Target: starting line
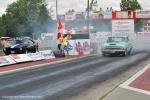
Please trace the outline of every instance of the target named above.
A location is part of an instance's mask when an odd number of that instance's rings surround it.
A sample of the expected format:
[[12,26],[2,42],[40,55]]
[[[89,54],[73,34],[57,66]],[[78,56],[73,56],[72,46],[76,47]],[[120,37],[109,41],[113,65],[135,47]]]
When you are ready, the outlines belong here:
[[[150,64],[149,63],[146,67],[137,73],[132,77],[128,80],[119,86],[119,87],[130,90],[141,93],[145,94],[150,95]],[[145,80],[148,78],[149,78],[149,80]],[[149,89],[145,89],[148,88],[149,88]]]

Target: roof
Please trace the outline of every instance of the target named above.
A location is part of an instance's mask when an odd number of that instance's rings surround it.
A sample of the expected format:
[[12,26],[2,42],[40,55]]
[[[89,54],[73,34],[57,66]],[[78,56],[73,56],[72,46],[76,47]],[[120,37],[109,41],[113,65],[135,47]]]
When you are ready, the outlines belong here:
[[10,39],[10,37],[0,37],[0,39]]

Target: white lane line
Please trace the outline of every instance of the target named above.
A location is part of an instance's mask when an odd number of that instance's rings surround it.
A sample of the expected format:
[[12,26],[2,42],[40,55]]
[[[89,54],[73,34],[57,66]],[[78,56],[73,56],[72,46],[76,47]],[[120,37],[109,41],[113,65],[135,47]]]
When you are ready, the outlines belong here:
[[130,84],[140,76],[147,70],[150,68],[150,64],[146,65],[148,66],[144,66],[146,67],[144,68],[140,71],[138,72],[132,77],[118,87],[122,88],[134,91],[145,94],[150,95],[150,91],[148,91],[136,88],[128,86],[130,85],[128,84]]
[[87,56],[81,56],[83,57],[79,57],[67,59],[58,61],[56,61],[48,63],[41,64],[29,66],[22,68],[15,69],[6,71],[0,72],[0,75],[3,75],[17,72],[27,70],[38,68],[40,68],[40,67],[48,65],[61,63],[70,61],[80,59],[85,57]]
[[150,95],[150,91],[148,91],[136,88],[128,86],[125,86],[125,87],[121,85],[120,87],[126,89],[140,93]]

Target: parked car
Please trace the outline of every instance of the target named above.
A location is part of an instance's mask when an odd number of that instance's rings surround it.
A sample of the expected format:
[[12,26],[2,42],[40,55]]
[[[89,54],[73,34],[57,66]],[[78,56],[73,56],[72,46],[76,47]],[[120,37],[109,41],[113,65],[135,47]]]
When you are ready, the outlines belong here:
[[4,46],[3,50],[5,54],[5,55],[14,54],[19,54],[31,52],[34,53],[37,51],[38,51],[38,45],[35,41],[30,38],[23,38],[21,39],[10,39],[7,44],[8,45]]
[[104,56],[112,54],[119,54],[120,55],[121,54],[125,56],[130,54],[132,50],[133,47],[129,40],[128,36],[111,36],[113,37],[108,37],[107,41],[102,44],[102,48],[101,49],[103,57]]

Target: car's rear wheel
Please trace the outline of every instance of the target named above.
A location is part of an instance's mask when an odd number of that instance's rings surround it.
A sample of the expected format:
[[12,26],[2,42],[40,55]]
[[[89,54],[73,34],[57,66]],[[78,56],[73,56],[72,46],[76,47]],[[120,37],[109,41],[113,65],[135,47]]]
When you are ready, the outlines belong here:
[[29,53],[28,52],[28,51],[25,47],[23,50],[24,55],[25,54]]
[[132,50],[131,48],[128,52],[128,56],[129,55],[131,54],[131,50]]
[[36,53],[37,49],[38,48],[34,48],[32,52],[35,53]]
[[31,49],[30,52],[32,53],[36,53],[37,51],[37,47],[35,47]]

